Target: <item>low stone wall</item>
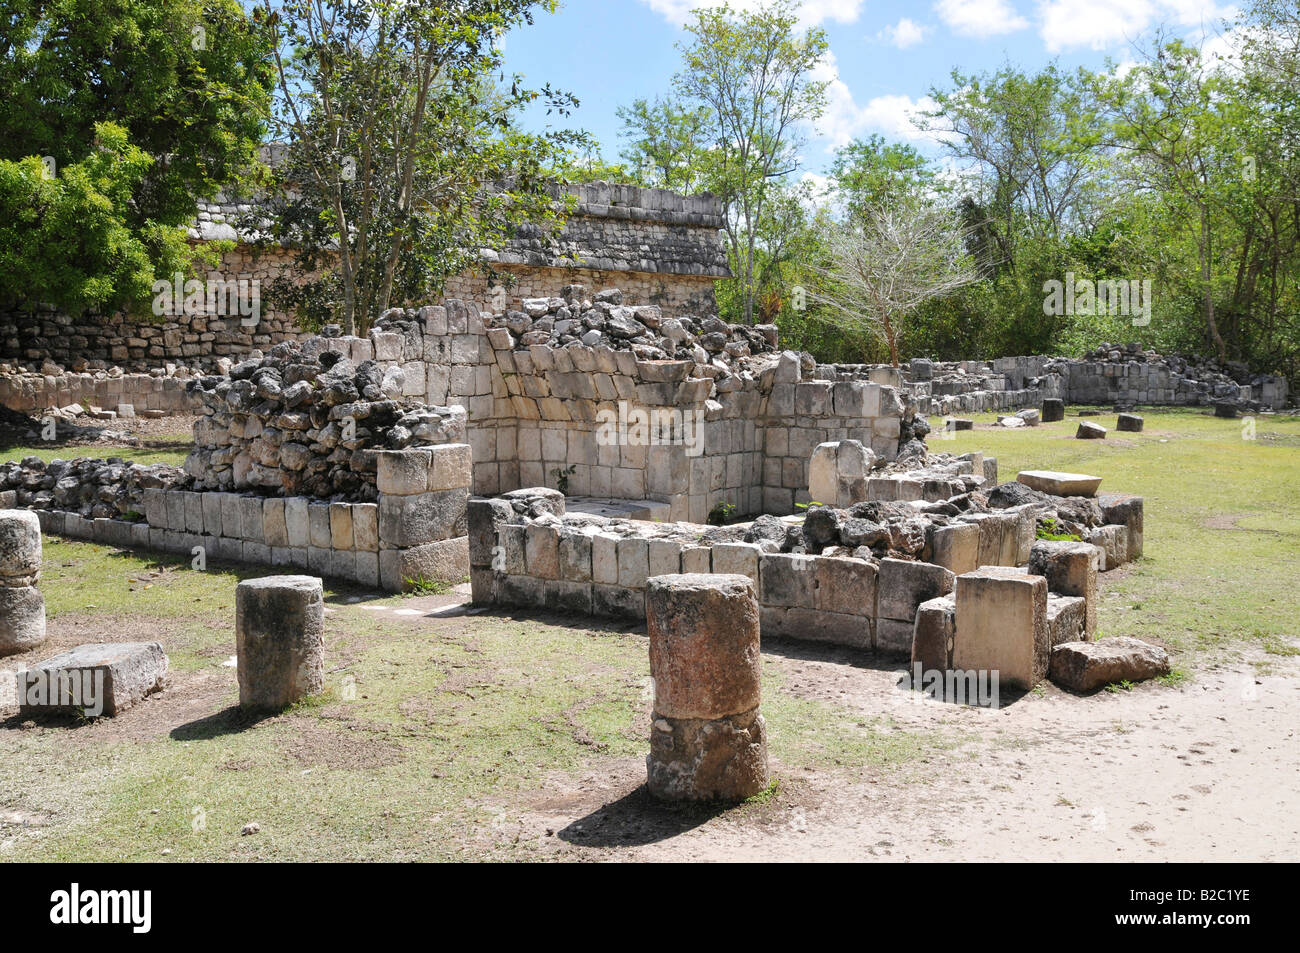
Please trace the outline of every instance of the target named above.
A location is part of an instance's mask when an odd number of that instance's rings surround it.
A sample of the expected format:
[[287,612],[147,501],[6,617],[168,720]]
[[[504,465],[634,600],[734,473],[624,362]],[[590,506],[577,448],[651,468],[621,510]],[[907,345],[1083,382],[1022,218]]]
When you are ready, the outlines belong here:
[[93,406],[116,412],[124,405],[129,405],[133,413],[156,412],[167,415],[199,412],[201,403],[197,396],[186,391],[188,377],[133,373],[115,375],[104,371],[79,373],[57,369],[58,373],[49,374],[23,373],[0,374],[0,404],[13,410],[31,414],[78,404],[87,409]]
[[1208,359],[1182,356],[1166,356],[1136,348],[1103,346],[1081,359],[1054,358],[1042,355],[1006,357],[991,361],[933,362],[924,358],[911,361],[901,382],[916,400],[922,413],[945,415],[965,413],[1011,411],[1026,407],[1039,407],[1044,398],[1057,398],[1073,404],[1175,406],[1207,406],[1220,401],[1236,402],[1250,409],[1280,410],[1289,404],[1287,379],[1273,375],[1256,375],[1240,364],[1222,366]]
[[565,512],[563,497],[543,488],[523,489],[497,498],[471,498],[468,509],[470,574],[475,605],[532,608],[633,619],[645,618],[645,591],[649,577],[678,573],[742,574],[752,579],[759,597],[763,634],[834,643],[901,657],[911,654],[920,605],[952,594],[956,577],[990,567],[1029,567],[1041,518],[1051,518],[1055,529],[1089,534],[1096,545],[1081,544],[1105,570],[1141,555],[1141,499],[1128,497],[1098,500],[1062,498],[1057,503],[1016,483],[1002,495],[1027,499],[1023,504],[979,510],[973,493],[938,504],[864,503],[845,511],[814,506],[804,519],[763,517],[749,525],[720,528],[686,523],[650,524]]
[[[56,497],[32,501],[44,532],[128,548],[189,556],[200,546],[206,559],[303,569],[324,576],[397,592],[427,584],[455,584],[466,579],[468,560],[466,505],[471,471],[468,444],[446,444],[434,447],[377,452],[379,491],[376,502],[325,502],[304,497],[263,496],[168,487],[143,488],[139,513],[96,516],[108,509],[63,508],[67,502]],[[0,491],[0,504],[18,505],[18,490]],[[111,494],[122,497],[122,491],[109,486]]]

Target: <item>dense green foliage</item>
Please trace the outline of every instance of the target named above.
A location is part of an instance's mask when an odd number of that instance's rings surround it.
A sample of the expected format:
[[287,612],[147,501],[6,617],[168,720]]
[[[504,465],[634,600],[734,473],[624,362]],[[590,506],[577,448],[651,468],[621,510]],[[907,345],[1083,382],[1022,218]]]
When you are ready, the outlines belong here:
[[355,7],[324,7],[308,0],[267,5],[263,13],[273,32],[278,89],[272,121],[279,137],[289,143],[288,161],[278,168],[269,187],[272,223],[267,238],[298,247],[302,279],[280,282],[272,292],[309,324],[339,320],[349,334],[362,331],[389,306],[423,303],[437,294],[446,278],[479,263],[479,249],[498,247],[509,231],[522,224],[543,231],[560,221],[548,172],[582,138],[567,131],[528,135],[513,122],[523,106],[542,98],[553,112],[568,113],[573,98],[546,88],[532,91],[517,76],[507,84],[496,81],[502,65],[501,38],[511,29],[531,22],[535,10],[553,10],[550,0],[469,0],[429,3],[377,2]]
[[[811,301],[828,271],[828,222],[865,222],[873,209],[916,200],[946,205],[960,220],[981,280],[918,307],[897,329],[900,355],[950,359],[1044,352],[1077,354],[1104,341],[1203,353],[1300,379],[1300,11],[1284,0],[1257,0],[1226,32],[1234,52],[1218,56],[1160,36],[1131,68],[1067,72],[1054,65],[1032,73],[1009,65],[985,75],[954,73],[949,87],[930,90],[936,107],[917,121],[946,144],[937,157],[873,135],[837,150],[825,194],[813,196],[799,165],[778,165],[761,183],[763,215],[746,224],[728,209],[739,240],[729,240],[734,278],[718,285],[719,309],[728,320],[778,320],[786,340],[829,361],[883,361],[890,355],[883,335],[869,328],[849,328]],[[687,116],[688,100],[637,101],[622,113],[625,124],[624,170],[645,185],[691,183],[725,195],[730,185],[711,167],[731,146],[706,114],[700,140]],[[1135,290],[1150,281],[1150,292],[1128,306],[1049,307],[1051,282],[1080,285],[1123,281]],[[763,30],[780,33],[766,42],[797,42],[796,26],[773,14],[740,14],[718,11],[751,49],[764,45]],[[814,101],[822,92],[814,83],[804,90]]]
[[262,139],[269,92],[269,62],[262,32],[236,0],[22,0],[4,4],[0,27],[0,163],[5,219],[0,248],[0,301],[10,305],[45,301],[71,308],[139,302],[147,298],[152,276],[167,276],[190,263],[183,228],[193,220],[199,199],[211,198],[250,164]]

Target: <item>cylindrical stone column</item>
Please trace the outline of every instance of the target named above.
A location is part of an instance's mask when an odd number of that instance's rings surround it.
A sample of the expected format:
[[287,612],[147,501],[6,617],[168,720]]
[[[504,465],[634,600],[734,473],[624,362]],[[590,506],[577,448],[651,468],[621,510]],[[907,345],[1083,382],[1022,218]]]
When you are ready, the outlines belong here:
[[647,759],[648,787],[653,796],[669,800],[739,800],[763,792],[769,783],[764,719],[760,713],[760,670],[759,609],[752,582],[747,576],[736,574],[671,574],[652,577],[647,581],[646,601],[651,671],[655,688],[650,754]]
[[0,656],[21,652],[40,645],[46,641],[45,605],[37,584],[42,563],[42,546],[40,524],[36,514],[27,510],[0,510]]
[[238,583],[236,595],[237,668],[241,707],[262,709],[279,709],[307,696],[321,693],[324,685],[323,650],[324,611],[322,579],[299,575],[279,575],[246,580]]

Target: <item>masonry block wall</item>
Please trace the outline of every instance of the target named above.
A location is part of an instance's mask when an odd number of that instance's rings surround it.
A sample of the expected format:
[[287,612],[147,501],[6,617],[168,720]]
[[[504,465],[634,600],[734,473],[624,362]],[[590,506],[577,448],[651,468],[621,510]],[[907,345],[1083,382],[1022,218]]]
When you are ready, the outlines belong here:
[[[957,521],[930,526],[923,560],[773,551],[772,546],[711,537],[711,527],[685,523],[657,524],[566,513],[562,496],[541,488],[527,488],[492,498],[471,498],[468,505],[468,550],[473,600],[476,605],[533,608],[636,620],[644,618],[647,579],[673,573],[743,574],[753,580],[758,595],[763,635],[829,642],[897,657],[912,657],[921,644],[927,667],[952,667],[954,620],[961,598],[960,578],[983,591],[972,577],[1040,580],[1043,616],[1030,627],[1035,639],[1046,631],[1049,645],[1093,636],[1099,572],[1141,555],[1140,546],[1109,566],[1098,544],[1036,541],[1038,506],[1026,505],[995,512],[963,514]],[[1120,496],[1101,500],[1107,530],[1127,539],[1134,521],[1141,522],[1141,499]],[[995,634],[1008,610],[993,593],[981,603],[985,627]],[[971,608],[967,623],[977,621]]]
[[36,510],[44,532],[128,548],[190,556],[201,546],[205,559],[302,569],[318,575],[398,592],[428,584],[456,584],[465,580],[468,566],[467,505],[470,478],[469,447],[461,443],[377,453],[380,491],[377,502],[328,502],[302,497],[274,497],[226,492],[160,488],[144,489],[144,512],[135,518],[87,518],[78,513],[49,507]]
[[[404,395],[467,407],[475,493],[492,494],[529,486],[564,487],[569,495],[668,502],[672,519],[704,522],[713,507],[724,501],[741,513],[788,513],[807,499],[808,463],[814,446],[828,440],[857,438],[887,460],[896,457],[905,402],[894,387],[819,368],[829,379],[804,380],[797,359],[784,360],[756,375],[732,374],[721,388],[692,360],[640,360],[633,351],[601,346],[519,346],[510,333],[471,303],[452,299],[385,323],[370,334],[368,351],[385,367],[401,369]],[[367,342],[339,337],[329,345],[350,353],[367,351]],[[626,439],[640,420],[647,423],[646,439]],[[659,439],[670,431],[677,440]]]
[[[553,295],[564,285],[582,281],[593,287],[619,286],[671,314],[715,314],[714,281],[729,274],[720,230],[723,224],[720,203],[711,195],[684,197],[668,191],[600,182],[568,188],[576,202],[559,236],[547,241],[535,227],[524,226],[499,249],[485,251],[486,262],[504,278],[492,283],[477,269],[449,281],[448,296],[473,301],[481,307],[501,310],[524,298]],[[170,314],[157,319],[123,313],[71,315],[45,310],[0,314],[0,359],[36,364],[49,360],[79,371],[92,361],[142,372],[172,362],[209,370],[221,356],[237,359],[255,349],[265,350],[280,341],[305,337],[292,316],[264,296],[259,323],[249,328],[236,316]],[[210,276],[227,280],[257,279],[266,297],[272,279],[298,270],[288,249],[249,245],[232,224],[250,205],[222,199],[202,205],[191,235],[196,240],[224,239],[238,242]]]

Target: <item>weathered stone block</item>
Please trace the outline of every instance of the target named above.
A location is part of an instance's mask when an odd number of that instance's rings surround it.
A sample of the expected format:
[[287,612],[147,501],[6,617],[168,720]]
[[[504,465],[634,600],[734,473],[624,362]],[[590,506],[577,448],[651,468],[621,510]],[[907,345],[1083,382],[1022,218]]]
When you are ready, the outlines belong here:
[[471,486],[471,447],[467,444],[446,444],[430,448],[430,464],[427,476],[427,491],[437,491]]
[[[408,450],[384,450],[376,452],[377,468],[377,488],[380,494],[403,496],[423,494],[428,490],[432,456],[428,449],[412,449]],[[464,485],[469,486],[468,479]]]
[[914,666],[919,665],[923,671],[947,671],[953,669],[953,652],[956,634],[956,604],[954,596],[948,595],[926,601],[919,606],[914,624],[911,659]]
[[541,579],[560,579],[558,545],[559,538],[557,526],[546,523],[530,523],[525,530],[526,564],[528,574]]
[[327,550],[331,546],[332,536],[330,521],[329,503],[310,503],[308,507],[308,527],[309,533],[308,546]]
[[1083,474],[1041,470],[1027,470],[1018,472],[1017,481],[1035,490],[1052,495],[1064,497],[1078,496],[1085,497],[1093,497],[1102,482],[1102,478]]
[[339,502],[329,504],[329,512],[331,539],[331,547],[336,550],[353,551],[355,547],[355,539],[353,529],[353,513],[351,504]]
[[1105,525],[1098,527],[1094,527],[1085,534],[1085,541],[1093,544],[1101,549],[1103,553],[1100,569],[1104,572],[1118,568],[1127,560],[1129,548],[1127,527],[1119,525]]
[[1144,502],[1142,497],[1123,494],[1104,494],[1098,499],[1106,524],[1126,525],[1128,547],[1126,561],[1132,561],[1141,557],[1143,552],[1144,519]]
[[1090,543],[1080,542],[1039,540],[1032,547],[1028,568],[1030,572],[1045,577],[1050,591],[1066,596],[1083,598],[1085,619],[1082,640],[1091,639],[1096,631],[1098,600],[1097,576],[1104,553],[1098,547]]
[[168,660],[159,642],[129,642],[82,645],[53,657],[17,673],[17,690],[20,708],[25,713],[76,709],[91,715],[116,716],[163,687],[168,667]]
[[1051,647],[1046,616],[1048,588],[1046,578],[1010,568],[986,567],[956,578],[957,627],[953,655],[953,668],[965,671],[998,671],[1002,682],[1029,691],[1046,675]]
[[743,542],[713,544],[712,550],[712,572],[720,574],[739,574],[747,576],[756,587],[759,585],[759,556],[761,551],[757,545]]
[[677,574],[682,572],[681,559],[681,543],[678,539],[658,538],[652,538],[647,541],[648,571],[649,576]]
[[1167,674],[1171,671],[1168,654],[1161,648],[1131,637],[1114,637],[1090,642],[1069,642],[1056,646],[1051,653],[1050,676],[1055,683],[1074,692],[1086,693],[1112,683],[1135,682]]
[[1080,596],[1064,596],[1049,592],[1047,608],[1047,622],[1051,644],[1055,646],[1066,642],[1087,641],[1091,638],[1086,630],[1086,599]]
[[388,592],[410,591],[416,584],[444,586],[457,585],[469,578],[468,536],[432,542],[400,550],[380,550],[379,558],[380,586]]
[[649,575],[648,541],[639,537],[622,538],[616,543],[617,567],[617,582],[621,587],[636,589],[644,589]]
[[[558,548],[559,578],[570,582],[587,583],[592,580],[592,538],[584,533],[564,532],[559,537]],[[587,599],[590,601],[590,592]]]
[[780,554],[762,553],[759,558],[759,601],[764,605],[815,608],[817,588],[817,575],[814,568],[816,558],[795,554]]
[[264,500],[260,497],[246,496],[239,498],[241,531],[243,540],[260,543],[264,541]]
[[261,539],[268,547],[285,547],[289,545],[284,502],[283,498],[269,498],[263,501],[263,530]]
[[298,548],[306,548],[311,541],[309,511],[309,504],[307,499],[302,497],[291,497],[284,500],[284,517],[288,546]]
[[953,589],[955,575],[949,570],[934,564],[893,559],[883,559],[880,563],[878,580],[879,594],[877,608],[877,617],[904,621],[910,624],[914,620],[917,607],[923,602],[950,593]]
[[381,495],[378,505],[379,539],[382,548],[404,548],[466,535],[468,531],[466,512],[469,490],[462,488],[404,496]]
[[975,570],[979,567],[980,529],[978,525],[967,523],[953,523],[946,526],[934,526],[928,541],[927,561],[947,569],[956,575]]
[[877,566],[867,561],[851,558],[822,556],[806,557],[805,571],[811,570],[815,578],[815,595],[814,608],[822,612],[853,615],[871,618],[876,614],[878,575]]

